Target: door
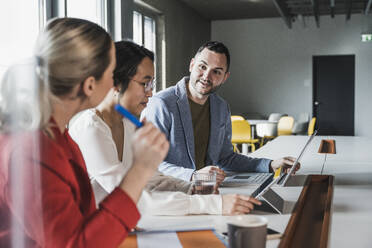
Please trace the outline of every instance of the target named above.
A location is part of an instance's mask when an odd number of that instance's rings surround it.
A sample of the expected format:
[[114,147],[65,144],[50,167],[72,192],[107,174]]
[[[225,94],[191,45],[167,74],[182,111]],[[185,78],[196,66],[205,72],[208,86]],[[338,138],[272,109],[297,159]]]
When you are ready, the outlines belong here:
[[317,119],[317,127],[319,135],[343,135],[354,136],[354,90],[355,68],[355,55],[338,55],[336,56],[313,56],[313,114]]

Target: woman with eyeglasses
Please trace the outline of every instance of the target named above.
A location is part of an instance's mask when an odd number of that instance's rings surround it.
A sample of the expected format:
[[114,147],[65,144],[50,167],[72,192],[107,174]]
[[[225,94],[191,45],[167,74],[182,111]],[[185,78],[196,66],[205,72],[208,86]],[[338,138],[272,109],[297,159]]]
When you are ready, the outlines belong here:
[[[133,157],[130,144],[136,127],[128,120],[115,111],[114,106],[119,103],[134,115],[139,116],[152,95],[154,72],[154,56],[152,52],[129,41],[115,42],[117,64],[114,74],[114,87],[100,105],[81,114],[70,126],[69,132],[71,136],[79,146],[86,162],[89,175],[94,191],[97,205],[116,187],[131,167]],[[192,183],[156,172],[154,176],[150,179],[137,205],[142,214],[161,215],[212,214],[237,214],[248,213],[253,209],[253,205],[248,202],[249,196],[237,195],[192,195]],[[258,200],[252,200],[259,204]]]
[[145,185],[167,153],[169,145],[164,135],[150,123],[145,122],[143,127],[134,132],[131,166],[125,177],[121,176],[116,185],[97,207],[84,160],[78,147],[69,135],[66,127],[71,117],[80,111],[97,106],[113,86],[113,73],[116,65],[115,47],[108,33],[98,25],[88,21],[74,18],[61,18],[50,21],[38,37],[35,59],[36,63],[20,64],[9,69],[0,86],[0,247],[118,247],[137,223],[140,217],[136,204]]

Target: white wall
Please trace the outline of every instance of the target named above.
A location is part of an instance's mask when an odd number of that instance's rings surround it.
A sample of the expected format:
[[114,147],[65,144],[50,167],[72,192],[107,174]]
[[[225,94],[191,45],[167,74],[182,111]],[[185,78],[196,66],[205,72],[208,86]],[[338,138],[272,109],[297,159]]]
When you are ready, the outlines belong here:
[[205,19],[201,16],[193,9],[189,7],[181,1],[167,0],[142,0],[142,1],[159,10],[164,15],[165,29],[166,59],[166,87],[174,85],[184,76],[189,75],[188,69],[191,58],[194,56],[198,48],[206,41],[210,40],[211,34],[211,25],[210,21]]
[[266,115],[272,112],[286,113],[295,117],[304,112],[312,113],[312,55],[328,55],[355,54],[356,58],[355,83],[355,135],[372,137],[372,43],[363,43],[360,36],[362,29],[365,30],[365,18],[361,15],[352,15],[351,20],[346,23],[344,15],[332,19],[328,16],[320,16],[320,28],[316,28],[312,17],[306,19],[305,29],[300,22],[295,22],[291,30],[287,28],[281,18],[219,21],[212,21],[212,39],[222,41],[229,47],[231,55],[231,77],[221,89],[220,93],[229,103],[233,113],[257,112]]

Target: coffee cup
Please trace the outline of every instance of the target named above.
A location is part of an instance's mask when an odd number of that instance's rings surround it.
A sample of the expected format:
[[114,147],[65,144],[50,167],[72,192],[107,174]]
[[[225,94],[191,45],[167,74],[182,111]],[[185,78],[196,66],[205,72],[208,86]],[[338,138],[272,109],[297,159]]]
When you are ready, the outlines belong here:
[[239,248],[248,247],[263,248],[266,246],[267,226],[268,220],[264,217],[260,216],[248,215],[242,216],[234,216],[227,220],[228,229],[229,247],[232,248]]

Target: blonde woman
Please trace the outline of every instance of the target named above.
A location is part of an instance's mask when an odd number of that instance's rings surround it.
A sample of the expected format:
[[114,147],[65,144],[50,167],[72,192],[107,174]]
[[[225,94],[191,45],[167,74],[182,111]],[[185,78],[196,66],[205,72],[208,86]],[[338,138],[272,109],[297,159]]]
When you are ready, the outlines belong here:
[[[66,126],[73,115],[82,110],[94,107],[100,103],[113,85],[113,72],[116,64],[114,44],[106,31],[97,25],[85,20],[69,18],[51,20],[38,38],[36,49],[36,65],[21,65],[10,70],[1,85],[0,98],[0,153],[0,247],[116,247],[123,241],[130,230],[134,228],[140,216],[136,204],[144,186],[166,154],[169,146],[164,136],[151,124],[147,123],[133,134],[133,162],[130,169],[114,190],[96,208],[94,196],[87,173],[84,160],[78,147],[70,137]],[[36,81],[36,91],[30,91],[33,77]],[[13,80],[19,75],[23,75],[21,82]]]
[[[79,146],[83,154],[95,195],[97,205],[110,193],[114,190],[131,167],[133,158],[130,141],[135,131],[135,126],[129,121],[125,119],[113,109],[116,103],[120,103],[132,113],[139,116],[152,95],[152,90],[154,82],[154,56],[152,52],[129,41],[115,42],[117,65],[114,74],[115,86],[109,93],[101,104],[94,109],[87,110],[71,125],[69,131],[71,136]],[[240,195],[188,195],[192,191],[190,182],[162,174],[158,172],[150,180],[141,196],[138,206],[141,214],[158,215],[212,214],[244,214],[250,212],[255,204],[260,204],[260,202],[248,196]]]

